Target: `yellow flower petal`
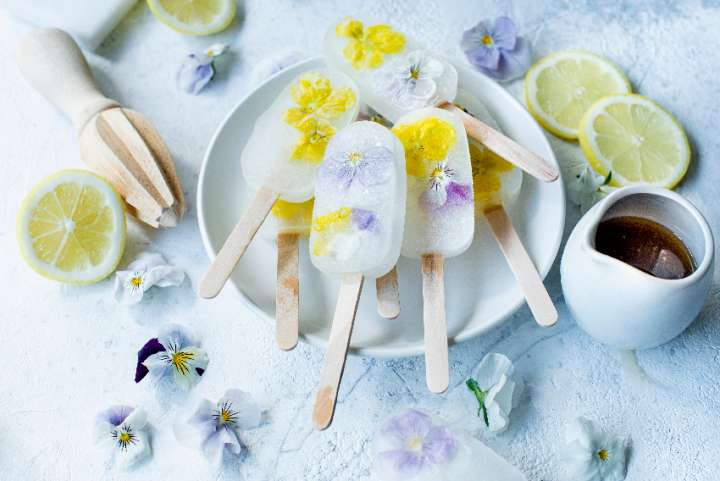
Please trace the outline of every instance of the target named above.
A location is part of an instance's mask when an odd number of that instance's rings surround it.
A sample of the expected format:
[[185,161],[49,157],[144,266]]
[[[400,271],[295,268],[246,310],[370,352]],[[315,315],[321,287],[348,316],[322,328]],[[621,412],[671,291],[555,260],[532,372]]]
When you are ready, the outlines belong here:
[[429,176],[436,163],[445,159],[449,151],[456,142],[456,133],[452,124],[434,117],[429,117],[413,123],[396,125],[392,130],[404,146],[406,157],[406,168],[408,175],[420,178],[425,178]]
[[310,117],[296,126],[303,134],[293,150],[291,157],[294,160],[303,160],[312,163],[317,163],[322,161],[326,147],[330,139],[335,133],[335,127],[324,121],[318,121],[317,119]]
[[338,24],[336,27],[336,35],[341,36],[348,37],[356,39],[361,39],[363,34],[363,24],[359,20],[353,19],[346,19]]
[[325,119],[333,119],[340,116],[355,104],[356,99],[355,94],[351,88],[347,87],[343,87],[338,89],[333,90],[331,94],[317,111],[317,115]]
[[366,39],[375,49],[383,53],[395,54],[401,52],[405,45],[405,38],[403,34],[395,31],[388,25],[375,25],[367,28]]
[[472,169],[473,187],[476,204],[480,207],[484,207],[495,198],[495,194],[501,190],[502,186],[502,174],[513,170],[513,165],[487,148],[470,143],[470,152]]
[[362,23],[356,20],[350,19],[339,23],[336,27],[336,35],[350,39],[343,50],[343,55],[352,65],[354,69],[359,70],[368,68],[373,69],[377,68],[383,64],[385,54],[393,54],[400,53],[405,47],[405,38],[403,34],[394,30],[388,25],[374,25],[364,29]]

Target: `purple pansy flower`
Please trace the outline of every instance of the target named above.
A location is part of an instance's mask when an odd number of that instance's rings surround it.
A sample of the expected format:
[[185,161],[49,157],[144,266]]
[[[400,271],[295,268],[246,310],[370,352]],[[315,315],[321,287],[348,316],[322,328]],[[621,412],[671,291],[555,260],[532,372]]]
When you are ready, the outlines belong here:
[[447,162],[444,161],[437,164],[432,171],[428,180],[428,188],[424,192],[422,198],[422,202],[427,208],[434,209],[445,207],[460,206],[469,204],[473,202],[472,186],[460,184],[454,181],[455,171],[448,166]]
[[147,429],[147,420],[145,412],[142,408],[134,408],[129,406],[117,405],[112,406],[98,414],[95,421],[95,441],[98,446],[107,451],[108,460],[121,467],[127,468],[131,467],[152,454]]
[[138,360],[136,368],[135,382],[140,382],[148,373],[157,380],[172,376],[176,384],[183,389],[189,389],[199,382],[200,378],[203,374],[209,361],[206,352],[199,347],[200,343],[186,328],[175,324],[171,324],[163,327],[157,338],[150,339],[141,349],[138,353]]
[[375,146],[365,149],[346,149],[333,151],[320,168],[320,176],[337,180],[343,189],[347,189],[356,181],[360,184],[367,187],[381,184],[389,178],[391,172],[393,159],[393,153],[385,147],[379,146]]
[[184,91],[191,94],[196,95],[211,81],[215,74],[214,60],[227,51],[228,46],[223,44],[214,44],[199,54],[189,54],[177,73],[176,80],[179,88]]
[[512,20],[507,17],[498,17],[491,27],[487,21],[481,21],[476,25],[462,34],[461,47],[469,62],[483,73],[499,81],[508,81],[522,76],[530,65],[531,61],[531,50],[530,43],[524,38],[517,35],[516,27]]
[[223,457],[228,453],[236,455],[241,453],[243,447],[239,435],[240,431],[256,428],[261,424],[262,412],[260,407],[253,399],[251,395],[241,390],[231,389],[226,392],[223,397],[214,403],[206,399],[201,400],[193,413],[186,419],[175,425],[175,434],[179,442],[193,448],[201,449],[209,462],[215,466],[222,464]]
[[407,409],[399,415],[388,420],[378,433],[375,463],[377,469],[383,479],[411,479],[429,470],[437,469],[451,462],[458,451],[458,443],[448,428],[442,425],[436,424],[428,414],[415,409]]

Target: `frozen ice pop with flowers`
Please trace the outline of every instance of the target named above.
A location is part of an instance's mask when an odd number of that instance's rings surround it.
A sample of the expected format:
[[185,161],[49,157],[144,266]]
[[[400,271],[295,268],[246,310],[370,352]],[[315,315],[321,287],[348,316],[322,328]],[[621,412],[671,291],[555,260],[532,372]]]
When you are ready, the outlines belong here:
[[293,202],[305,202],[313,197],[315,176],[329,141],[337,131],[354,121],[358,112],[358,93],[353,81],[341,72],[319,69],[302,73],[290,82],[265,112],[259,116],[252,132],[240,156],[243,174],[249,187],[257,191],[247,210],[227,239],[201,283],[199,293],[201,297],[211,298],[218,294],[277,199]]
[[398,30],[388,24],[372,24],[353,18],[346,18],[334,25],[327,31],[324,42],[325,58],[330,65],[345,73],[356,82],[365,102],[389,120],[395,122],[403,115],[420,108],[435,106],[449,110],[459,117],[467,130],[468,135],[511,162],[541,180],[552,181],[558,178],[558,170],[536,154],[523,147],[487,124],[469,115],[453,105],[458,90],[458,74],[456,69],[449,61],[420,45],[412,36]]
[[426,354],[426,378],[429,389],[439,394],[447,389],[449,380],[443,273],[444,259],[458,255],[465,251],[471,243],[474,235],[474,211],[472,171],[467,137],[461,121],[449,111],[430,107],[411,112],[398,119],[392,130],[402,143],[405,149],[407,178],[407,208],[402,252],[402,256],[421,259],[423,286],[423,311]]
[[[538,272],[518,235],[506,210],[506,206],[511,206],[518,198],[522,184],[522,172],[504,159],[475,141],[471,140],[469,144],[477,219],[485,219],[492,231],[511,269],[535,319],[541,326],[552,326],[557,320],[558,314]],[[463,106],[476,117],[499,129],[498,125],[481,102],[476,98],[463,94]]]
[[395,264],[400,254],[405,212],[406,188],[405,159],[402,145],[388,129],[372,121],[361,121],[352,124],[341,131],[330,141],[317,176],[312,226],[310,237],[310,252],[312,263],[323,273],[341,276],[341,285],[313,414],[313,421],[320,430],[328,427],[331,422],[364,277],[374,278],[386,274]]
[[277,244],[276,321],[276,339],[279,347],[284,350],[291,350],[296,346],[298,341],[300,288],[299,275],[299,238],[308,237],[310,232],[314,199],[299,203],[294,203],[281,200],[277,200],[271,210],[271,214],[268,220],[270,230],[274,231]]

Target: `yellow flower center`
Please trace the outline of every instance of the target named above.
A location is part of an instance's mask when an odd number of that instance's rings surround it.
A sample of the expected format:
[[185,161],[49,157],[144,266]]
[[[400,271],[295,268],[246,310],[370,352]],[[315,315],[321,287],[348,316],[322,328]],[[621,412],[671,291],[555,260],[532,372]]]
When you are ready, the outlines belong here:
[[491,36],[487,34],[486,34],[482,36],[481,42],[486,46],[492,46],[493,44],[493,40]]
[[416,451],[421,449],[423,444],[423,439],[418,436],[416,436],[409,439],[408,444],[408,448],[411,450]]
[[416,67],[412,67],[410,71],[410,74],[411,78],[417,80],[419,77],[419,69]]
[[396,125],[392,130],[404,146],[406,155],[406,167],[408,175],[424,179],[428,178],[439,161],[445,160],[451,148],[455,145],[457,138],[454,126],[448,122],[434,117],[429,117],[413,123]]
[[609,452],[605,449],[600,449],[597,453],[598,458],[603,461],[607,461],[609,458]]
[[183,375],[188,375],[189,371],[188,361],[192,360],[194,358],[194,354],[188,352],[184,352],[180,351],[172,354],[171,359],[171,363],[175,369]]
[[356,151],[352,151],[348,157],[348,161],[354,166],[356,166],[362,159],[362,153]]
[[444,171],[440,166],[436,166],[431,173],[431,178],[436,179],[442,177]]
[[135,287],[136,288],[141,286],[142,282],[142,277],[140,276],[135,276],[131,278],[130,281],[131,286]]

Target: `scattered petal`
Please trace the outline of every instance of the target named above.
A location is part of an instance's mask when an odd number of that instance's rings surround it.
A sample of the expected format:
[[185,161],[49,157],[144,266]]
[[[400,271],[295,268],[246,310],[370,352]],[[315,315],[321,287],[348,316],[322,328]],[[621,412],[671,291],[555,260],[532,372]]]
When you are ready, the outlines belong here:
[[179,286],[185,278],[185,274],[181,269],[168,265],[162,254],[143,252],[132,262],[127,266],[127,270],[117,271],[114,292],[114,297],[119,304],[128,305],[137,304],[142,300],[144,292],[154,286],[162,287]]
[[497,353],[491,353],[485,356],[471,377],[467,380],[466,384],[478,407],[478,416],[482,419],[485,426],[492,432],[501,432],[507,429],[509,424],[510,412],[517,403],[521,389],[521,383],[515,376],[514,367],[511,361],[504,355]]

